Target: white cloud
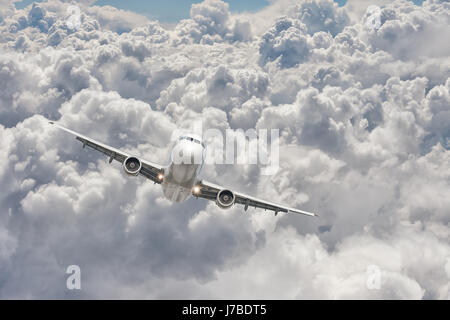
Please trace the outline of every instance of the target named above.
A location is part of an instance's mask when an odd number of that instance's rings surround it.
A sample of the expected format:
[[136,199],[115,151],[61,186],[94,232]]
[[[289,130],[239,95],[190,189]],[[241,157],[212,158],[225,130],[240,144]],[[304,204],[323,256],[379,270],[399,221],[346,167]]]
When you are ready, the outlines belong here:
[[[378,31],[368,30],[361,19],[367,3],[350,1],[340,9],[331,0],[275,1],[257,13],[232,14],[224,1],[210,0],[192,6],[190,19],[182,20],[171,30],[140,15],[110,7],[93,6],[89,1],[81,3],[81,28],[72,31],[66,24],[68,2],[52,0],[17,10],[8,3],[0,2],[0,177],[0,263],[0,298],[290,298],[446,299],[449,293],[449,230],[450,63],[448,52],[448,2],[428,1],[421,7],[402,0],[382,5],[382,25]],[[140,178],[126,177],[117,163],[108,164],[106,157],[82,148],[74,139],[48,125],[46,118],[57,120],[75,130],[158,163],[167,163],[171,134],[176,128],[191,129],[197,120],[207,129],[280,128],[281,155],[279,172],[273,176],[261,176],[258,166],[204,166],[205,178],[260,197],[320,212],[319,219],[280,214],[276,217],[261,210],[243,211],[240,206],[224,212],[213,204],[193,199],[178,205],[165,200],[160,187]],[[81,293],[64,291],[66,266],[78,263],[85,276]],[[380,290],[368,290],[367,267],[373,265],[381,270]]]
[[355,23],[361,21],[369,6],[375,6],[382,7],[388,4],[393,1],[387,0],[347,0],[345,6],[349,15]]

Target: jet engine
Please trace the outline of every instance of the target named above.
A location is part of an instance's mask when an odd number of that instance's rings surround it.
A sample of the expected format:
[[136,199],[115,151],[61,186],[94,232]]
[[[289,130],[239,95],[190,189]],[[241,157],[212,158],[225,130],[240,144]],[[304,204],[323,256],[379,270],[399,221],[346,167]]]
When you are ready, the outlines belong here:
[[218,192],[216,200],[216,204],[221,208],[224,209],[228,209],[232,207],[235,202],[235,197],[234,193],[230,190],[225,189]]
[[138,175],[141,169],[142,165],[141,161],[138,158],[134,157],[131,156],[131,157],[126,158],[123,164],[124,171],[129,175],[136,176]]

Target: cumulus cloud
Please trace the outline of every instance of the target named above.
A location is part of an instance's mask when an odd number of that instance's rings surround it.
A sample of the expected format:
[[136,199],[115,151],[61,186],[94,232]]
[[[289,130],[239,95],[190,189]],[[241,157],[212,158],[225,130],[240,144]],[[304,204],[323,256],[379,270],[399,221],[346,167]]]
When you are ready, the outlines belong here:
[[263,63],[267,61],[273,61],[278,58],[280,58],[279,63],[284,67],[292,67],[305,60],[309,53],[308,42],[308,38],[306,35],[306,26],[297,19],[282,18],[276,22],[274,27],[272,27],[270,31],[263,35],[260,47],[261,61]]
[[[430,3],[423,3],[426,10],[416,6],[410,2],[399,2],[388,5],[381,9],[381,27],[375,32],[371,29],[368,33],[369,41],[375,50],[383,50],[389,52],[395,57],[402,60],[421,57],[427,59],[442,56],[447,57],[450,53],[450,46],[446,43],[440,43],[436,34],[449,34],[449,29],[450,15],[448,14],[449,4],[445,2],[438,7]],[[416,47],[414,51],[410,49]]]
[[[449,37],[449,2],[428,0],[419,7],[407,1],[373,2],[381,7],[381,24],[379,30],[368,29],[363,20],[367,2],[348,1],[342,8],[330,0],[275,0],[259,12],[234,14],[223,0],[208,0],[191,6],[190,16],[171,29],[137,14],[85,1],[77,3],[80,9],[80,24],[74,29],[67,23],[70,1],[48,0],[17,11],[10,1],[0,1],[0,176],[0,298],[204,298],[447,299],[450,288],[449,202],[450,186],[450,65],[448,44],[441,40]],[[165,199],[159,185],[124,175],[118,163],[108,164],[107,158],[91,150],[83,150],[77,141],[47,124],[49,118],[93,138],[160,164],[167,164],[172,134],[177,129],[192,130],[195,122],[216,130],[280,129],[280,167],[276,175],[264,176],[256,165],[205,165],[203,177],[252,195],[321,213],[318,219],[281,214],[276,217],[261,210],[244,211],[238,206],[224,212],[212,203],[194,199],[176,205]],[[76,292],[65,289],[65,269],[76,263],[82,270],[82,290]],[[380,286],[374,289],[367,285],[369,273],[374,268],[380,272]]]
[[229,41],[233,42],[247,40],[251,39],[251,25],[247,20],[237,19],[233,19],[230,14],[228,3],[222,1],[212,0],[206,0],[203,2],[192,5],[190,13],[190,19],[183,20],[177,24],[175,30],[177,37],[175,40],[176,43],[190,43],[190,42],[206,44],[212,44],[216,42]]
[[348,0],[346,1],[346,5],[345,7],[350,17],[356,22],[360,21],[366,12],[370,5],[371,6],[375,6],[382,7],[390,3],[392,1],[386,0]]

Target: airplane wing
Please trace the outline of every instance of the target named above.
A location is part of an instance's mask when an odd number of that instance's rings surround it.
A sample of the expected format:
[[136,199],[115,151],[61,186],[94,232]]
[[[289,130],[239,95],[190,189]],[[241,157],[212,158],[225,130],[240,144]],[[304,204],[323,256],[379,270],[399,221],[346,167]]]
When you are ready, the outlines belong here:
[[[126,159],[132,155],[109,146],[87,137],[64,127],[51,121],[49,123],[75,136],[76,139],[83,143],[83,148],[86,146],[90,147],[108,156],[110,164],[114,160],[123,163]],[[142,163],[142,167],[139,173],[149,179],[156,183],[161,183],[160,175],[164,174],[164,170],[163,166],[153,163],[137,157]]]
[[[235,196],[235,203],[239,204],[244,205],[244,210],[248,210],[248,207],[260,208],[273,211],[276,216],[279,212],[294,213],[302,214],[310,216],[318,216],[318,214],[292,208],[260,199],[237,192],[233,192]],[[210,200],[216,201],[218,193],[226,188],[220,186],[204,180],[198,182],[194,188],[193,192],[193,196]]]

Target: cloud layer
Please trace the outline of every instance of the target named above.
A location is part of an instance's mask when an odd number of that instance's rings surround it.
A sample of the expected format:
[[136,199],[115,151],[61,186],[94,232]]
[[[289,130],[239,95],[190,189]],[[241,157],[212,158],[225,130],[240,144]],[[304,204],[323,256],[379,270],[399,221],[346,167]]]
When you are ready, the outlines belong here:
[[[381,27],[377,30],[366,28],[362,9],[351,1],[340,9],[331,0],[275,1],[258,13],[232,14],[224,1],[208,0],[191,6],[191,16],[170,29],[135,13],[80,2],[80,15],[74,18],[67,2],[52,0],[17,10],[9,2],[0,2],[0,186],[0,298],[289,298],[447,299],[450,289],[450,47],[443,39],[450,38],[450,4],[445,1],[425,1],[421,7],[407,1],[396,1],[381,7]],[[126,177],[118,164],[109,165],[102,155],[81,148],[80,143],[48,126],[46,119],[54,119],[79,132],[159,163],[167,163],[172,132],[179,128],[192,128],[193,121],[201,121],[204,129],[281,129],[280,170],[275,176],[262,176],[256,166],[205,166],[204,177],[247,193],[320,212],[320,219],[288,215],[274,216],[263,211],[234,208],[224,212],[213,204],[193,199],[174,205],[164,198],[160,187],[142,179]],[[82,270],[82,291],[67,291],[65,269],[75,263]],[[379,288],[372,290],[367,285],[371,265],[381,272]],[[66,21],[80,18],[76,28]]]

